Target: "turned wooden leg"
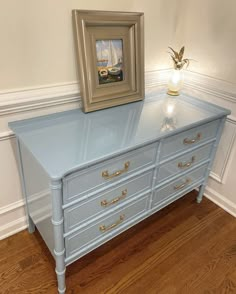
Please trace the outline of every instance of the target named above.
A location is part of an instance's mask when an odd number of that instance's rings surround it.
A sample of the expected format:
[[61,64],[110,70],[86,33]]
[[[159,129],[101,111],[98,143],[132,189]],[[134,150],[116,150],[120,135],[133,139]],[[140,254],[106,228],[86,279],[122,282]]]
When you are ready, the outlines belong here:
[[63,227],[64,222],[62,206],[62,187],[61,180],[52,180],[51,182],[52,200],[52,208],[53,206],[52,215],[52,222],[54,234],[54,254],[56,263],[56,267],[55,272],[56,270],[58,285],[58,292],[59,294],[63,294],[66,292],[65,277],[66,268],[65,263],[65,247],[63,234],[64,230],[64,225]]
[[57,277],[58,287],[58,293],[61,294],[65,294],[66,290],[65,277],[66,268],[64,264],[64,252],[63,255],[63,260],[58,256],[57,255],[56,265],[56,269],[55,269]]
[[198,195],[196,199],[197,203],[200,203],[202,201],[203,195],[205,189],[205,185],[204,184],[200,186]]

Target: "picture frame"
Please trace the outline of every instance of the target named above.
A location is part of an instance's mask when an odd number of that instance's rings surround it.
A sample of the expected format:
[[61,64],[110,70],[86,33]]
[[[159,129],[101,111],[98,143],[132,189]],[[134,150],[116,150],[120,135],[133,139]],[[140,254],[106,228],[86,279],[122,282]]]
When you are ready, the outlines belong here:
[[83,112],[89,112],[115,106],[144,99],[144,14],[137,12],[118,12],[104,11],[82,10],[72,10],[75,41],[75,45],[78,67],[78,71],[80,83],[80,90],[83,103]]

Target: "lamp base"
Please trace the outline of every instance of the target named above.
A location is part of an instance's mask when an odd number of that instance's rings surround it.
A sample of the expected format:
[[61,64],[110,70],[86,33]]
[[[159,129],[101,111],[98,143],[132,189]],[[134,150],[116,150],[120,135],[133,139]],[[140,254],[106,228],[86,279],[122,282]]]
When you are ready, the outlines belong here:
[[167,94],[173,96],[178,96],[179,94],[179,92],[178,91],[168,90]]

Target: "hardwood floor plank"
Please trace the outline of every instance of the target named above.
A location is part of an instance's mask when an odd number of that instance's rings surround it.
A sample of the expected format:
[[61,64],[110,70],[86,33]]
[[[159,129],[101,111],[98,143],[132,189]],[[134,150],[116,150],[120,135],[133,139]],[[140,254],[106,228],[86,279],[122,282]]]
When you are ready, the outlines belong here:
[[[111,291],[116,291],[116,293],[121,293],[141,279],[143,275],[147,274],[153,270],[156,266],[158,264],[169,257],[172,254],[179,248],[181,248],[186,242],[190,240],[203,229],[205,223],[206,223],[205,219],[200,220],[197,222],[196,218],[197,217],[193,216],[178,226],[178,230],[173,230],[163,236],[163,239],[159,240],[157,244],[154,243],[154,247],[152,256],[144,261],[146,262],[140,264],[136,266],[134,270],[130,272],[122,279],[118,282],[116,286],[111,289]],[[208,217],[212,220],[216,220],[222,212],[217,210],[212,213]],[[109,290],[105,293],[111,293]]]
[[[182,288],[184,284],[188,281],[192,274],[198,273],[201,269],[205,262],[212,258],[208,251],[211,246],[214,246],[219,240],[217,233],[217,228],[213,230],[206,227],[203,231],[187,243],[181,248],[174,252],[172,256],[171,256],[163,262],[157,265],[153,272],[146,275],[141,278],[138,282],[138,284],[144,285],[144,283],[151,285],[152,291],[150,289],[150,293],[163,292],[170,284],[173,290],[175,288],[176,293],[189,293],[193,293],[193,286],[185,292]],[[236,229],[234,225],[221,236],[226,238],[228,234],[234,232],[232,231]],[[209,277],[209,282],[212,277]],[[221,223],[220,219],[218,223]],[[206,241],[208,245],[206,247]]]
[[[68,267],[66,275],[68,294],[99,294],[103,293],[116,294],[122,293],[129,294],[186,294],[209,294],[236,293],[236,219],[205,198],[200,205],[195,202],[196,192],[192,192],[169,206],[90,253]],[[43,241],[38,232],[30,235],[26,230],[0,242],[0,294],[53,294],[57,293],[56,275],[54,269],[55,265],[54,260]]]
[[235,233],[235,228],[230,232],[229,232],[228,236],[221,236],[226,238],[224,240],[227,244],[227,248],[222,249],[219,245],[219,250],[218,254],[214,256],[211,260],[200,268],[198,272],[192,275],[189,280],[184,286],[185,291],[181,290],[184,293],[188,293],[188,289],[191,289],[192,293],[200,293],[202,287],[209,290],[213,289],[216,287],[220,287],[220,283],[221,285],[225,279],[225,275],[226,275],[235,269],[236,265],[236,251],[231,249],[235,246],[236,238],[229,238]]

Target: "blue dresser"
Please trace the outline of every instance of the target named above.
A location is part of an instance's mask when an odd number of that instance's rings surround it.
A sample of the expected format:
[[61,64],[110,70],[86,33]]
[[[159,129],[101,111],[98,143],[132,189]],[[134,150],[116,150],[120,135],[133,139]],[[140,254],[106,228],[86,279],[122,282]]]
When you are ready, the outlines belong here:
[[131,227],[192,190],[199,187],[197,202],[201,201],[226,118],[230,111],[194,98],[182,95],[177,98],[160,96],[143,101],[86,114],[79,109],[11,123],[9,125],[16,135],[17,141],[19,166],[22,182],[22,189],[26,199],[29,224],[29,231],[33,233],[35,225],[55,259],[59,293],[65,293],[65,270],[68,265],[112,238]]

